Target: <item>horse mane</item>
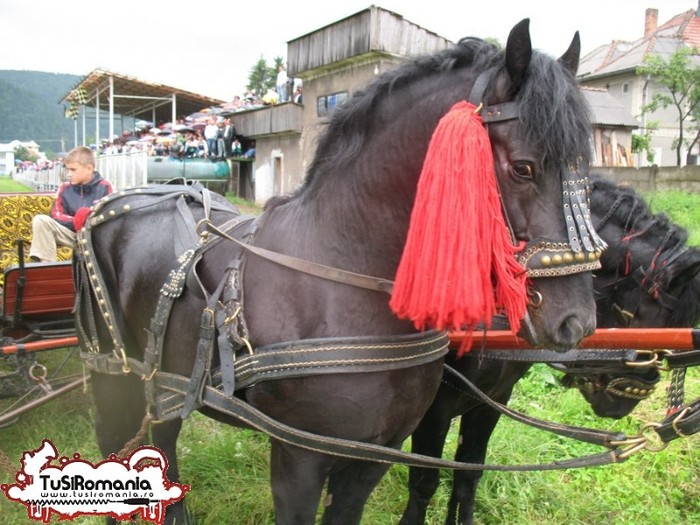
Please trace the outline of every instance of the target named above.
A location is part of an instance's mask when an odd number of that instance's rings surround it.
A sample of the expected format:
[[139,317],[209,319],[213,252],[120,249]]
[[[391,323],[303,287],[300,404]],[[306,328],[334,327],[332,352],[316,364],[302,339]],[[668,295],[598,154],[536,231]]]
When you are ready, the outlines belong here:
[[[393,89],[410,84],[433,73],[448,71],[463,67],[471,67],[477,72],[490,68],[504,69],[505,65],[505,51],[479,38],[467,37],[460,40],[457,45],[434,54],[419,57],[381,75],[366,87],[357,91],[333,112],[318,140],[316,152],[304,180],[293,196],[302,196],[320,173],[332,170],[344,162],[357,156],[363,147],[377,106]],[[590,121],[588,107],[572,73],[558,61],[534,50],[525,81],[516,96],[520,109],[520,120],[526,140],[540,148],[544,164],[575,164],[590,157]],[[469,95],[466,85],[464,99]]]
[[671,245],[684,244],[688,241],[688,233],[686,229],[675,223],[663,212],[653,213],[644,197],[631,187],[620,186],[614,181],[598,173],[590,173],[590,190],[596,193],[595,199],[606,203],[604,207],[610,211],[602,218],[598,224],[593,224],[596,229],[600,228],[611,218],[615,216],[620,217],[625,220],[625,233],[643,233],[656,234],[662,240],[667,233],[671,235],[669,239]]
[[[660,242],[668,236],[665,248],[670,248],[687,245],[688,233],[685,228],[675,223],[665,213],[653,213],[647,202],[637,191],[630,187],[619,186],[613,181],[599,174],[590,173],[591,190],[595,193],[595,201],[603,203],[603,208],[609,210],[606,216],[602,218],[600,223],[593,226],[599,228],[612,217],[619,217],[624,220],[625,235],[633,232],[656,236]],[[692,327],[700,322],[700,273],[694,276],[681,288],[680,292],[676,297],[677,302],[670,315],[668,326],[679,327]],[[697,250],[693,246],[690,250]]]
[[696,274],[682,289],[681,293],[676,297],[677,301],[676,305],[671,314],[669,321],[670,326],[675,327],[695,327],[700,321],[700,274]]
[[459,67],[476,66],[486,67],[499,58],[498,48],[481,39],[465,39],[465,45],[460,44],[432,55],[425,55],[404,63],[400,66],[384,73],[363,88],[354,92],[348,100],[334,110],[329,119],[323,123],[324,129],[318,139],[316,152],[302,184],[294,194],[298,196],[304,193],[319,174],[334,169],[337,165],[358,155],[364,146],[368,132],[368,124],[371,120],[377,106],[392,90],[411,83],[435,72],[449,71]]

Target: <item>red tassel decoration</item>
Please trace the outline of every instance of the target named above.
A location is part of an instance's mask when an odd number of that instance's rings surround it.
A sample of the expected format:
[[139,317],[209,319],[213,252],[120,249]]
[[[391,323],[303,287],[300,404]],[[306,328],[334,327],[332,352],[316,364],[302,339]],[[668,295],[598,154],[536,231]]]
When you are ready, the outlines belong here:
[[[475,106],[464,101],[458,103],[440,120],[431,140],[420,177],[406,243],[395,280],[390,306],[398,316],[412,320],[417,328],[462,329],[470,331],[482,321],[488,328],[498,307],[505,308],[512,330],[516,333],[525,314],[527,302],[525,271],[515,258],[513,246],[502,213],[489,137]],[[459,352],[467,351],[471,345],[471,337],[466,337]]]

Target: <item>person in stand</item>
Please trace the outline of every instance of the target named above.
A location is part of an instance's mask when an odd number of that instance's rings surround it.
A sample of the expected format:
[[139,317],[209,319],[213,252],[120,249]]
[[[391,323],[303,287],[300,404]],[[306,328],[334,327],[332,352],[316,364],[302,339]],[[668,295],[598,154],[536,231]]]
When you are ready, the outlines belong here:
[[92,150],[86,147],[76,147],[65,156],[64,164],[69,176],[69,181],[62,184],[58,191],[49,215],[40,214],[35,216],[32,223],[32,241],[29,255],[32,262],[49,262],[57,260],[57,246],[73,246],[76,236],[76,232],[82,228],[94,204],[113,191],[111,183],[103,178],[95,169],[95,156]]
[[199,144],[194,133],[190,131],[185,132],[184,157],[187,158],[195,158],[198,154],[198,150]]
[[216,159],[223,160],[226,156],[226,151],[224,135],[224,121],[222,120],[217,122],[218,129],[217,136],[217,147],[216,145],[217,150]]
[[279,65],[278,70],[276,81],[276,89],[279,96],[278,102],[281,103],[288,101],[288,85],[287,87],[288,78],[286,70],[284,65]]
[[235,137],[237,133],[234,125],[231,118],[224,118],[224,129],[223,133],[224,145],[225,150],[224,157],[227,158],[232,156],[232,144]]
[[246,158],[255,158],[256,150],[256,144],[254,140],[250,142],[250,143],[247,150],[243,153],[243,157]]
[[210,117],[206,126],[204,130],[204,137],[206,141],[207,149],[207,154],[210,159],[214,159],[217,154],[217,143],[219,128],[216,122],[216,118]]
[[242,154],[241,144],[237,137],[234,139],[232,143],[232,156],[237,157],[241,156]]

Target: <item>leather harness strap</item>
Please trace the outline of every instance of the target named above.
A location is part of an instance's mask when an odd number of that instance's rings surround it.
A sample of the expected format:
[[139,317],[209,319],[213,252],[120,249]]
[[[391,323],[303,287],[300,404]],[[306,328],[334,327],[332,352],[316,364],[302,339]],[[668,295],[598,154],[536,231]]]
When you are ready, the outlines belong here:
[[[468,388],[473,389],[484,402],[503,413],[537,427],[602,445],[613,449],[605,453],[542,465],[503,466],[464,463],[417,455],[382,446],[318,435],[298,430],[276,421],[232,394],[234,382],[211,368],[217,322],[216,306],[230,277],[223,279],[217,290],[208,297],[207,307],[203,312],[194,371],[190,378],[160,370],[162,338],[173,300],[181,294],[196,250],[185,251],[163,287],[151,328],[153,332],[144,362],[127,356],[119,332],[113,324],[115,317],[99,270],[84,263],[93,256],[90,235],[84,230],[79,237],[81,247],[78,251],[84,259],[80,265],[85,278],[91,283],[114,343],[114,352],[101,355],[86,332],[80,331],[83,342],[90,351],[81,353],[86,367],[97,372],[121,375],[134,372],[145,381],[150,404],[159,419],[184,417],[196,408],[208,407],[225,414],[280,441],[318,452],[360,460],[403,464],[421,467],[467,470],[550,470],[608,464],[626,459],[630,454],[630,448],[618,448],[631,442],[622,435],[542,422],[519,414],[491,400],[456,371],[447,370]],[[447,352],[448,336],[443,331],[401,336],[312,340],[274,344],[257,349],[258,355],[242,357],[233,371],[239,373],[234,387],[242,388],[264,379],[303,376],[313,373],[361,372],[369,369],[384,370],[406,367],[439,359]],[[336,269],[249,245],[212,224],[207,213],[198,233],[209,232],[232,241],[249,252],[285,266],[330,280],[390,294],[391,281]],[[697,407],[689,407],[663,427],[663,439],[671,440],[698,431]],[[99,215],[92,218],[89,230],[110,217]],[[174,196],[159,194],[156,201],[161,202]],[[206,195],[195,199],[208,205]],[[145,202],[134,205],[139,208],[154,204]],[[641,446],[639,441],[634,441],[634,451]],[[126,204],[123,211],[134,208]],[[306,358],[296,361],[301,354]]]
[[[210,385],[204,385],[201,396],[202,405],[232,417],[247,426],[267,434],[273,439],[313,451],[354,459],[429,468],[441,468],[461,470],[529,471],[542,470],[555,470],[595,466],[621,462],[630,457],[631,453],[649,447],[646,439],[642,437],[627,439],[624,435],[541,422],[523,415],[516,416],[521,421],[558,434],[577,438],[613,449],[599,454],[545,464],[525,465],[489,465],[452,461],[415,454],[379,445],[324,436],[296,429],[273,419],[239,398],[225,395],[221,390]],[[668,418],[655,429],[665,444],[679,437],[685,437],[700,430],[700,400],[690,406],[688,410]],[[190,380],[180,375],[157,371],[152,379],[156,385],[169,399],[170,413],[177,417]],[[122,374],[122,366],[113,356],[106,354],[88,354],[87,358],[93,367],[105,373]],[[517,413],[491,400],[459,373],[450,370],[460,388],[475,389],[482,400],[498,411],[512,417]],[[132,372],[138,375],[143,374],[143,363],[128,357]]]
[[256,348],[255,353],[244,355],[236,360],[237,388],[246,388],[260,381],[281,378],[307,376],[317,374],[328,374],[358,372],[369,372],[400,368],[428,363],[446,354],[449,341],[446,332],[434,331],[388,338],[364,337],[321,339],[310,339],[289,343],[277,343]]
[[205,231],[213,233],[233,242],[245,250],[259,257],[294,270],[332,281],[374,291],[378,291],[391,295],[393,287],[393,281],[383,278],[366,275],[332,267],[319,263],[295,257],[245,243],[231,237],[209,221],[200,225]]

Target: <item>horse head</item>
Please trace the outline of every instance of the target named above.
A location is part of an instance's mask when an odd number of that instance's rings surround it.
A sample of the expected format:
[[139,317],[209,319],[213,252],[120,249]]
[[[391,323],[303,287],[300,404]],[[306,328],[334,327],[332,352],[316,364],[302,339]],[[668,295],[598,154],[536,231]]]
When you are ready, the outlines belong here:
[[591,270],[598,268],[600,255],[605,246],[592,227],[587,206],[587,186],[590,127],[586,105],[574,79],[581,47],[577,32],[567,50],[558,61],[532,51],[527,18],[515,26],[509,36],[501,67],[494,66],[477,76],[469,98],[484,104],[482,112],[492,145],[499,191],[513,242],[522,247],[517,257],[528,273],[529,315],[520,333],[533,344],[558,349],[570,349],[595,330],[595,320],[591,309]]
[[642,196],[630,188],[619,187],[614,182],[595,176],[592,180],[592,211],[598,230],[609,246],[601,258],[602,268],[595,273],[595,283],[598,323],[600,327],[692,327],[700,321],[700,276],[700,249],[687,245],[687,231],[662,214],[653,214]]
[[[594,283],[597,306],[597,324],[602,327],[615,328],[694,327],[700,320],[700,250],[686,245],[687,232],[662,214],[653,214],[644,199],[632,189],[617,186],[614,182],[598,176],[591,176],[592,215],[598,231],[610,247],[601,258],[602,268],[595,273]],[[659,372],[655,366],[612,366],[601,367],[589,366],[584,369],[567,366],[568,372],[561,381],[565,386],[578,387],[598,416],[620,418],[630,413],[639,402],[650,395],[659,379]],[[640,355],[639,360],[644,361],[647,357]]]

